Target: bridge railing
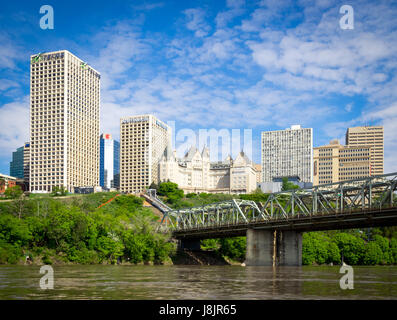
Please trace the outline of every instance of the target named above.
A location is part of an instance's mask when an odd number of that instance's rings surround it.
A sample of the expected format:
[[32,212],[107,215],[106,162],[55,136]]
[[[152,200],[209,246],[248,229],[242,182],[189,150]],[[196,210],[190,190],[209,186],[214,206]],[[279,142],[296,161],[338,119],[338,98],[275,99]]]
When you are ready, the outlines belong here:
[[144,195],[145,196],[149,198],[149,199],[158,209],[164,213],[165,212],[173,210],[168,206],[161,200],[157,197],[157,194],[156,189],[147,189]]
[[270,194],[265,202],[261,204],[261,210],[254,201],[237,199],[219,202],[207,205],[164,212],[162,223],[167,228],[175,230],[184,230],[251,223],[262,221],[297,218],[318,215],[324,215],[346,213],[350,213],[396,206],[397,172],[379,176],[367,177],[355,180],[344,181],[337,183],[321,185],[308,189],[282,191]]

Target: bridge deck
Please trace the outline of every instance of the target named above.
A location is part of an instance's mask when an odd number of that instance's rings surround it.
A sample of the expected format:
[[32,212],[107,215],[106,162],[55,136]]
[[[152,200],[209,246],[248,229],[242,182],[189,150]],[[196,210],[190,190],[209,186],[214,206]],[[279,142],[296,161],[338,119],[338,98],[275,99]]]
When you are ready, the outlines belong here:
[[282,231],[289,230],[304,232],[325,230],[344,229],[368,227],[386,226],[397,225],[397,206],[385,209],[371,210],[333,214],[327,214],[307,216],[302,216],[286,219],[276,219],[269,221],[251,221],[247,223],[243,222],[223,225],[212,225],[186,229],[187,230],[180,229],[173,231],[173,236],[178,239],[196,239],[215,238],[239,236],[245,236],[247,229],[257,229],[278,230]]

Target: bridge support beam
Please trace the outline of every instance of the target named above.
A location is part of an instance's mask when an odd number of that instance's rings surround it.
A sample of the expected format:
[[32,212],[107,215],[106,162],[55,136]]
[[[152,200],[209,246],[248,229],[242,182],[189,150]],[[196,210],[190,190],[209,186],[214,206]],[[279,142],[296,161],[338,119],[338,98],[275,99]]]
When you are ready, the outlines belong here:
[[184,239],[180,239],[179,242],[178,247],[179,245],[179,249],[184,249],[192,251],[199,251],[201,247],[200,242],[200,240],[194,240]]
[[245,265],[248,266],[298,266],[302,265],[302,234],[294,231],[280,231],[268,230],[248,229],[246,239],[247,243],[246,250],[246,258]]
[[250,266],[273,266],[274,238],[274,231],[263,230],[247,229],[246,239],[247,243],[246,248],[246,256],[245,265]]
[[302,233],[297,232],[293,231],[283,231],[281,232],[277,232],[277,251],[276,260],[277,260],[276,264],[282,266],[302,266]]

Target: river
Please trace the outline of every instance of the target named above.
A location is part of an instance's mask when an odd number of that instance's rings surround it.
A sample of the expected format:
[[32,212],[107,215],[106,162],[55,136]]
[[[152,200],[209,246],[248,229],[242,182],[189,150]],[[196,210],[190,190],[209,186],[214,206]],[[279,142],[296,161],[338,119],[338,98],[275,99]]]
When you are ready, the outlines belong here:
[[73,265],[53,266],[54,272],[54,289],[42,290],[39,285],[40,278],[44,275],[39,273],[40,266],[2,265],[0,269],[0,299],[210,299],[367,299],[397,299],[397,266],[377,266],[373,267],[361,266],[354,267],[354,289],[341,290],[339,280],[344,275],[339,273],[339,266],[276,267],[206,266],[173,266],[83,265]]

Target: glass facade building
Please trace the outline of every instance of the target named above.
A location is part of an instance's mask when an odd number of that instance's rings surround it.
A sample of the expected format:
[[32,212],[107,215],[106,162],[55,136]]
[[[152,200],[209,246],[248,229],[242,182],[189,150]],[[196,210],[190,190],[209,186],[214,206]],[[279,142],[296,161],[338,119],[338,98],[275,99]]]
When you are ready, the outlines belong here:
[[23,146],[19,148],[12,154],[12,160],[10,163],[10,176],[23,179],[24,177],[24,146]]

